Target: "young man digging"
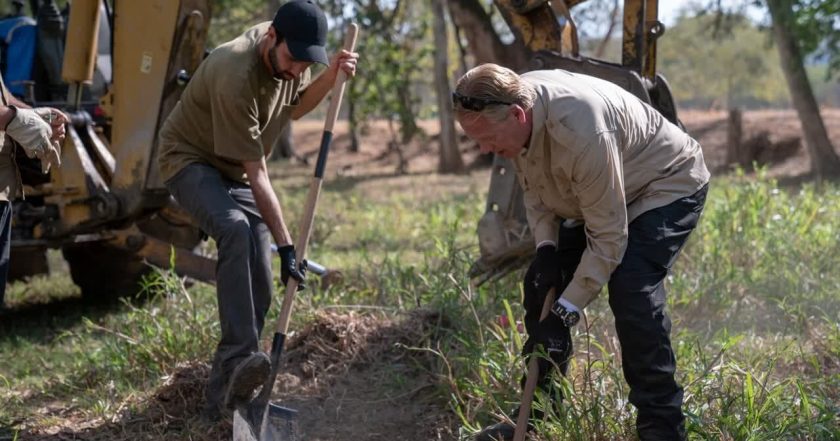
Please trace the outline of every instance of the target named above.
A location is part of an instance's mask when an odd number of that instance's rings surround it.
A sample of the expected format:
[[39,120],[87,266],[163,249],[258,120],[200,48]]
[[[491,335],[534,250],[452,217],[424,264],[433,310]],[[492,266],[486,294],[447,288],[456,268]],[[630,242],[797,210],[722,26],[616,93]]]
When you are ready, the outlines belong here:
[[[289,118],[297,119],[309,112],[325,97],[341,70],[351,77],[355,74],[358,54],[342,50],[329,61],[325,50],[327,23],[323,11],[310,0],[292,0],[280,7],[272,22],[260,23],[237,38],[216,48],[201,64],[160,132],[160,170],[167,187],[179,204],[189,212],[201,228],[215,240],[218,250],[218,263],[216,275],[221,338],[216,351],[206,392],[205,416],[213,421],[240,402],[250,399],[255,389],[265,381],[270,369],[269,357],[259,349],[259,340],[272,295],[271,241],[276,242],[281,263],[281,278],[285,284],[290,276],[303,282],[304,272],[295,261],[295,252],[278,199],[273,191],[265,161]],[[309,68],[314,62],[328,66],[322,74],[310,82]]]

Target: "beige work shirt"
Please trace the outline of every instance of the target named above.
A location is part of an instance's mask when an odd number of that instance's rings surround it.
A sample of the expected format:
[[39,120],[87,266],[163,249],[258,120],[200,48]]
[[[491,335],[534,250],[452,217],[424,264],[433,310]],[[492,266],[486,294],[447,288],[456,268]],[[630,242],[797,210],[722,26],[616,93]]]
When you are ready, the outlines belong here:
[[[9,201],[20,195],[21,187],[16,163],[14,159],[15,145],[2,129],[0,132],[0,201]],[[3,82],[2,74],[0,74],[0,100],[4,106],[10,105],[9,93]]]
[[529,145],[513,161],[524,195],[527,217],[537,244],[546,241],[557,242],[561,219],[584,220],[587,246],[572,280],[560,297],[581,309],[588,305],[598,294],[622,259],[627,245],[628,223],[643,213],[693,194],[706,184],[710,178],[700,145],[651,107],[617,85],[597,78],[560,70],[526,72],[522,78],[535,87],[538,97],[532,110],[533,126]]
[[229,179],[247,183],[242,161],[255,161],[269,155],[284,126],[290,120],[292,107],[298,105],[300,93],[309,82],[310,76],[309,68],[297,79],[286,81],[273,78],[260,57],[259,48],[260,38],[267,32],[270,22],[265,22],[253,27],[237,38],[216,48],[201,64],[191,79],[178,102],[161,129],[159,163],[162,179],[168,181],[188,164],[198,162],[213,166]]

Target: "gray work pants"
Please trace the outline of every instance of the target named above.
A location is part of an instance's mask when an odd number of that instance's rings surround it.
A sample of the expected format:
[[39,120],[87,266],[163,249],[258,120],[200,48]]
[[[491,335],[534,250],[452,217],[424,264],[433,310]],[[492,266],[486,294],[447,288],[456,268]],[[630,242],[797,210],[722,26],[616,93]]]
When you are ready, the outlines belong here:
[[271,250],[271,235],[267,226],[260,217],[251,189],[247,185],[227,179],[215,168],[200,163],[194,163],[187,166],[166,183],[167,188],[180,205],[189,212],[202,230],[215,240],[218,251],[218,261],[216,271],[217,297],[221,330],[221,340],[217,347],[206,392],[208,405],[221,407],[225,387],[232,371],[243,358],[259,350],[259,338],[271,300],[272,291]]

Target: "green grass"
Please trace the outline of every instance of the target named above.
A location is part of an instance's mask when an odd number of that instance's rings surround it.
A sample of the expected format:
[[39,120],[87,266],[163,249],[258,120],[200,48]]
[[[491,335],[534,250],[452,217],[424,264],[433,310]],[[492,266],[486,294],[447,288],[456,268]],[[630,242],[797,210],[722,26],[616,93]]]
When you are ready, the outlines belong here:
[[[840,270],[840,187],[781,189],[770,179],[736,176],[714,182],[700,226],[691,238],[667,283],[680,382],[686,387],[685,406],[691,439],[715,440],[840,439]],[[423,307],[442,313],[436,339],[404,350],[435,354],[432,365],[420,366],[435,375],[439,397],[457,418],[463,438],[510,410],[518,399],[522,361],[518,354],[524,337],[516,329],[521,316],[519,272],[480,288],[471,287],[466,272],[478,253],[474,228],[485,204],[486,172],[460,177],[422,176],[327,182],[320,204],[310,257],[344,273],[344,280],[324,290],[317,287],[299,296],[291,328],[298,329],[319,309],[333,304],[375,306],[392,313]],[[217,338],[214,288],[199,284],[185,290],[177,277],[166,271],[146,282],[151,300],[100,308],[81,304],[66,274],[11,286],[9,300],[14,313],[0,318],[0,438],[55,424],[61,415],[43,410],[56,403],[89,418],[111,418],[146,398],[183,362],[209,359]],[[580,326],[575,337],[576,353],[568,378],[560,383],[568,398],[547,421],[539,423],[543,440],[633,439],[634,410],[628,403],[611,315],[603,294],[587,309],[588,327]],[[293,226],[306,194],[306,185],[277,186]],[[48,304],[28,303],[50,297]],[[504,325],[501,316],[514,318]]]

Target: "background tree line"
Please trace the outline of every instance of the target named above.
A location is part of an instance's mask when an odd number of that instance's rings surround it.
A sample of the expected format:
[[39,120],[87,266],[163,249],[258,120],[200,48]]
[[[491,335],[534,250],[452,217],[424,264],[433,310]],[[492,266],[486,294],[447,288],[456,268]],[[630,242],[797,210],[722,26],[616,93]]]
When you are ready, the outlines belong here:
[[[840,52],[837,47],[840,34],[840,0],[776,0],[744,1],[724,7],[719,0],[708,0],[683,13],[660,40],[658,54],[659,70],[668,78],[680,106],[713,109],[796,106],[801,116],[805,111],[813,121],[816,103],[834,106],[840,104],[837,74],[840,69]],[[330,17],[332,29],[341,29],[349,20],[359,22],[363,30],[357,47],[364,55],[363,74],[349,85],[347,100],[348,118],[354,135],[364,133],[366,120],[385,119],[392,129],[391,145],[396,149],[421,134],[417,119],[437,117],[443,101],[436,96],[447,93],[435,76],[435,56],[446,65],[446,72],[440,72],[450,88],[459,74],[474,65],[491,61],[522,69],[528,58],[522,42],[510,31],[492,0],[439,0],[419,2],[403,0],[323,0],[319,2]],[[622,13],[620,0],[589,0],[571,9],[581,40],[582,55],[616,61],[619,56]],[[269,19],[284,0],[215,0],[210,40],[213,46],[236,36],[253,23]],[[840,174],[840,161],[825,137],[805,134],[810,154],[821,159],[814,167],[819,174]],[[744,11],[749,4],[766,12],[762,23],[748,18]],[[341,32],[330,32],[331,47],[338,47]],[[779,46],[780,37],[796,47],[798,54],[791,55],[790,44]],[[440,32],[434,32],[437,20],[438,29],[446,30],[446,40],[440,40]],[[812,105],[800,98],[809,93],[814,101]],[[459,171],[464,166],[456,160],[452,171]]]
[[[840,162],[828,138],[817,105],[840,106],[840,0],[738,0],[724,3],[720,0],[699,0],[670,27],[658,44],[659,71],[668,78],[679,106],[715,109],[794,106],[800,116],[814,171],[819,175],[840,175]],[[454,78],[470,67],[483,62],[496,62],[521,70],[529,58],[522,42],[508,29],[493,0],[436,0],[419,2],[403,0],[320,0],[335,31],[351,20],[363,25],[359,49],[364,55],[363,74],[348,87],[347,114],[353,134],[353,148],[358,149],[357,135],[363,134],[370,119],[386,120],[391,128],[390,144],[396,151],[421,133],[416,120],[439,116]],[[622,13],[620,0],[567,0],[578,27],[583,55],[618,62]],[[212,0],[213,14],[209,44],[211,48],[236,36],[255,23],[270,19],[284,0]],[[442,171],[460,171],[464,166],[452,152],[453,146],[445,146],[441,153]],[[762,10],[765,19],[748,18],[744,11],[749,6]],[[331,47],[340,45],[341,32],[330,32]],[[454,143],[454,135],[442,134],[441,144]],[[0,15],[11,12],[12,4],[3,2]],[[450,123],[444,118],[444,133]]]

